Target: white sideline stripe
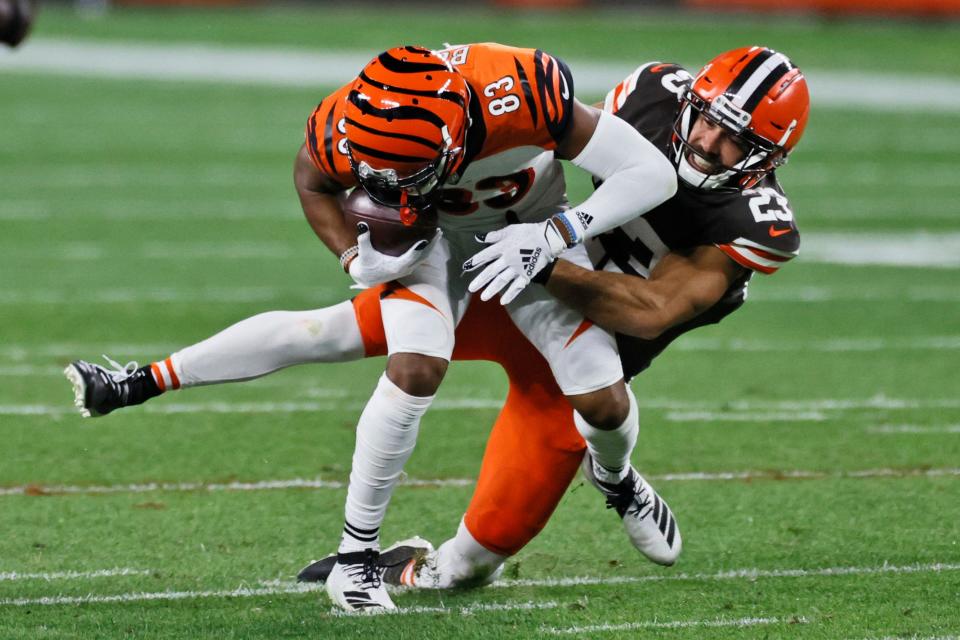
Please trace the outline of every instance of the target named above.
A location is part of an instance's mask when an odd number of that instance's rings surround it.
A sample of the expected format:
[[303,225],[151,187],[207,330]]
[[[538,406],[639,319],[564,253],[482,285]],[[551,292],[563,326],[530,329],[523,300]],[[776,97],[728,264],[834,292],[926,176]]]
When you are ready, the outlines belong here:
[[899,235],[883,233],[814,233],[804,234],[801,250],[801,261],[837,264],[960,268],[960,233],[953,232],[937,233],[918,232]]
[[[263,47],[235,47],[204,44],[178,44],[128,43],[73,39],[35,38],[19,50],[0,52],[0,71],[63,74],[74,76],[157,80],[183,80],[293,87],[338,86],[350,80],[378,51],[370,50],[340,51],[316,51]],[[839,108],[852,108],[876,111],[901,111],[924,110],[954,113],[960,98],[960,81],[939,75],[931,76],[866,72],[841,72],[805,69],[814,104]],[[580,94],[603,95],[633,72],[640,60],[602,60],[568,59]]]
[[523,580],[504,580],[493,583],[491,587],[572,587],[581,586],[631,584],[651,582],[698,581],[754,580],[764,578],[791,578],[896,574],[935,573],[960,570],[960,563],[933,563],[900,566],[886,565],[871,567],[860,567],[854,566],[811,569],[739,569],[712,573],[652,575],[643,576],[593,577],[573,577]]
[[89,571],[70,571],[42,573],[0,572],[0,581],[42,580],[47,581],[82,579],[122,576],[149,575],[152,571],[118,567],[118,568]]
[[950,424],[952,425],[934,426],[902,425],[890,425],[867,427],[865,431],[872,434],[880,434],[884,435],[895,434],[960,434],[960,424]]
[[[952,269],[960,267],[960,232],[871,233],[857,234],[846,232],[813,232],[804,234],[801,255],[802,262],[847,265],[869,265],[944,268]],[[178,244],[167,242],[151,242],[127,249],[141,259],[164,258],[176,254],[179,261],[244,260],[266,259],[271,260],[290,258],[299,255],[297,248],[290,244],[239,242],[186,242]],[[49,242],[42,251],[35,248],[7,251],[5,259],[40,258],[50,261],[85,262],[102,260],[113,251],[105,242],[70,242],[63,243]],[[34,294],[28,291],[24,294],[0,292],[0,301],[14,303],[29,300]],[[64,293],[39,291],[36,295],[54,302]],[[106,294],[104,302],[123,302],[128,294],[121,291],[116,299]]]
[[752,618],[728,619],[721,618],[710,620],[644,621],[616,624],[589,625],[580,627],[576,626],[564,628],[550,627],[540,627],[542,632],[554,635],[585,634],[602,632],[625,631],[649,629],[675,629],[704,627],[708,628],[725,627],[745,627],[786,623],[797,624],[807,624],[808,620],[802,617],[785,620],[776,617],[768,618],[750,617]]
[[[243,303],[256,302],[268,302],[296,297],[321,301],[330,299],[339,293],[340,289],[313,287],[301,288],[249,287],[202,289],[178,287],[146,287],[136,289],[124,288],[85,289],[79,293],[74,290],[46,289],[33,288],[0,290],[0,304],[58,304],[95,302],[101,304],[192,302]],[[875,290],[871,289],[851,290],[817,286],[780,288],[773,286],[759,290],[751,289],[749,299],[751,303],[781,303],[888,302],[960,302],[960,288],[934,287],[912,287],[906,290],[894,289]]]
[[[0,487],[0,496],[45,495],[93,495],[127,493],[176,492],[205,491],[209,492],[305,489],[344,489],[348,486],[344,482],[304,478],[247,482],[213,483],[188,482],[176,483],[140,483],[109,485],[46,485],[34,484]],[[717,481],[781,479],[819,479],[933,477],[960,477],[960,468],[914,469],[894,469],[890,468],[846,471],[774,470],[756,470],[721,472],[683,472],[645,475],[650,481]],[[475,484],[474,478],[424,479],[408,478],[400,482],[401,486],[440,488],[449,487],[469,487]]]

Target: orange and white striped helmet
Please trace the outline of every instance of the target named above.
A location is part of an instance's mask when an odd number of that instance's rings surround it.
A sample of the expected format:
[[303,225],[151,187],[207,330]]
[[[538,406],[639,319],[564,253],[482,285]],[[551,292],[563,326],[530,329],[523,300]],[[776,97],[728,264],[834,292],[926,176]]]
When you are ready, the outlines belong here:
[[344,116],[348,153],[352,169],[359,183],[375,202],[396,208],[417,210],[429,206],[438,189],[462,165],[469,119],[470,90],[464,77],[448,63],[427,48],[407,46],[390,49],[380,54],[364,67],[348,92]]
[[[802,135],[807,121],[810,101],[806,81],[800,70],[784,55],[766,47],[753,46],[735,49],[719,55],[703,67],[683,95],[680,111],[674,127],[674,151],[680,177],[693,186],[706,189],[728,188],[741,189],[754,187],[768,173],[784,163]],[[687,160],[689,154],[703,155],[687,142],[694,122],[698,117],[705,117],[728,130],[745,152],[742,161],[711,174],[702,173]],[[703,158],[708,165],[712,159]]]

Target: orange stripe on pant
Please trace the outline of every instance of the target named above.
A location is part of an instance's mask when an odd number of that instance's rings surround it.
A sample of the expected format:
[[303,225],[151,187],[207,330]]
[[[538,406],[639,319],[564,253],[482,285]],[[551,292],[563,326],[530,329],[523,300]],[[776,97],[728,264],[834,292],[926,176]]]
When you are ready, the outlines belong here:
[[[503,308],[496,300],[484,304],[475,298],[457,329],[453,360],[487,360],[502,364],[510,383],[507,400],[491,431],[474,494],[465,515],[466,526],[477,541],[490,551],[505,555],[514,555],[542,530],[577,472],[585,446],[573,423],[572,410],[554,380],[547,363],[512,323]],[[380,314],[380,296],[387,288],[382,286],[363,291],[353,302],[367,357],[386,354],[386,342]]]

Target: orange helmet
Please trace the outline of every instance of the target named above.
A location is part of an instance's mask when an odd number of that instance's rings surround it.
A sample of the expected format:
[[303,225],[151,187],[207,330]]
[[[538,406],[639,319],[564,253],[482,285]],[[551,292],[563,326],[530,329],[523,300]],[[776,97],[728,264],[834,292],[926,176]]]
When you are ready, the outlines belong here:
[[429,206],[438,189],[462,164],[469,120],[468,109],[471,93],[463,76],[444,60],[426,48],[408,46],[390,49],[376,57],[363,68],[348,93],[344,115],[348,154],[352,169],[359,183],[374,201],[390,207],[415,210]]
[[[679,177],[695,187],[707,189],[726,188],[741,189],[754,187],[766,175],[785,162],[788,154],[800,139],[807,121],[809,109],[809,94],[804,76],[785,55],[765,47],[754,46],[736,49],[719,55],[703,67],[682,96],[680,110],[674,128],[674,148]],[[730,167],[721,166],[719,171],[707,175],[700,171],[687,160],[690,153],[703,157],[707,165],[711,161],[687,142],[695,119],[705,117],[728,130],[745,151],[743,159]]]

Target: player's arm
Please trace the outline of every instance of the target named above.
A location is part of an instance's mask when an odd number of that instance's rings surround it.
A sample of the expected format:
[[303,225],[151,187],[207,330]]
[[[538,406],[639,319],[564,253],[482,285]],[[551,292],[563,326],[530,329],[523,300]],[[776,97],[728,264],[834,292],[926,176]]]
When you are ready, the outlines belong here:
[[588,199],[568,211],[554,216],[561,222],[557,226],[569,246],[610,230],[652,209],[674,195],[677,188],[676,171],[666,156],[624,120],[574,99],[571,122],[565,135],[559,142],[556,153],[561,158],[566,159],[603,181]]
[[572,120],[558,143],[556,153],[604,181],[590,197],[578,206],[557,214],[544,223],[514,225],[486,234],[481,240],[491,244],[463,264],[464,270],[470,271],[486,266],[467,286],[472,293],[483,289],[481,300],[487,300],[502,291],[501,303],[508,304],[539,272],[565,249],[618,226],[650,210],[673,196],[677,188],[676,172],[667,158],[630,125],[621,119],[572,99]]
[[320,240],[337,256],[356,244],[356,229],[349,229],[343,218],[343,213],[335,195],[344,190],[341,185],[317,168],[310,156],[306,144],[303,143],[296,157],[294,168],[294,183],[307,221]]
[[745,270],[715,246],[700,246],[687,253],[668,252],[657,264],[647,279],[629,275],[587,270],[561,259],[556,263],[547,283],[547,291],[606,330],[645,339],[655,338],[671,327],[696,317],[719,301],[730,286]]

